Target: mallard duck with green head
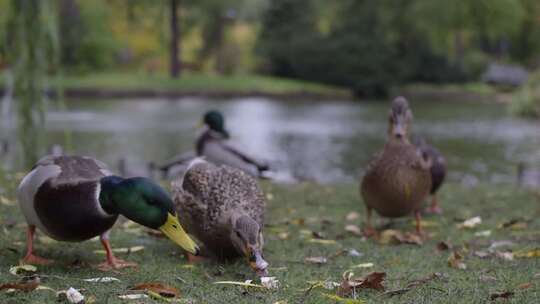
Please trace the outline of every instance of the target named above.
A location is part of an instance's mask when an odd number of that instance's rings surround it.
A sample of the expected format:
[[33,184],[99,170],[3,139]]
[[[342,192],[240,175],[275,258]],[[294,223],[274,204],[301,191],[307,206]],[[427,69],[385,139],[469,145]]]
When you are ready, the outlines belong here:
[[205,128],[201,134],[197,139],[195,143],[195,155],[192,153],[186,153],[173,158],[159,168],[163,171],[167,171],[174,166],[183,164],[187,165],[194,157],[204,157],[204,159],[218,165],[227,165],[231,167],[237,168],[255,177],[261,177],[263,173],[269,170],[268,165],[259,161],[245,153],[240,151],[228,144],[229,134],[225,127],[225,119],[222,113],[216,110],[212,110],[205,113],[200,124]]
[[421,152],[424,159],[431,164],[430,169],[432,184],[430,191],[431,199],[432,199],[429,207],[425,211],[428,213],[438,214],[442,214],[442,210],[439,204],[437,196],[438,191],[442,185],[445,179],[447,169],[446,160],[440,151],[433,146],[427,143],[424,138],[418,138],[415,143],[417,147]]
[[191,162],[185,175],[172,182],[173,198],[180,220],[185,224],[187,232],[203,243],[201,255],[219,259],[230,259],[244,256],[253,270],[260,275],[265,275],[268,264],[263,257],[263,225],[265,209],[265,198],[255,179],[241,170],[224,165],[218,166],[198,158]]
[[101,269],[121,268],[137,265],[114,257],[109,241],[109,231],[120,215],[149,228],[161,230],[166,236],[186,250],[194,254],[198,254],[198,247],[185,232],[179,222],[170,196],[159,186],[149,179],[140,177],[126,178],[112,175],[104,163],[90,157],[78,156],[47,156],[40,160],[22,180],[18,188],[18,201],[28,224],[27,237],[27,253],[22,262],[33,264],[48,264],[52,262],[34,254],[33,241],[36,228],[55,240],[70,242],[80,242],[99,235],[106,254],[107,261],[100,265]]
[[414,212],[416,219],[416,232],[421,233],[420,216],[420,208],[423,201],[429,194],[431,183],[430,164],[423,159],[418,149],[409,142],[408,135],[409,127],[412,120],[412,112],[406,99],[402,97],[398,97],[392,102],[389,117],[388,137],[383,149],[369,164],[360,186],[361,194],[367,210],[367,228],[369,232],[374,232],[371,223],[371,215],[373,208],[380,216],[393,218],[405,216]]

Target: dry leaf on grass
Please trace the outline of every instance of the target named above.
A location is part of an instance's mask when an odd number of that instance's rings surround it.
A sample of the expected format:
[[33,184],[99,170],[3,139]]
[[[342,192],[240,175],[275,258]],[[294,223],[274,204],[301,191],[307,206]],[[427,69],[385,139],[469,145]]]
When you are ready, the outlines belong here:
[[505,252],[497,251],[496,253],[495,251],[495,256],[504,260],[509,261],[513,261],[514,259],[514,254],[511,252]]
[[9,272],[14,275],[20,275],[25,274],[34,273],[37,271],[37,267],[32,265],[26,264],[24,265],[22,265],[10,267],[10,268]]
[[136,300],[148,298],[148,295],[144,294],[129,294],[125,295],[119,295],[118,298],[124,300]]
[[5,196],[1,195],[3,196],[0,196],[0,204],[7,206],[14,206],[15,204],[15,200],[10,199]]
[[448,265],[453,268],[464,270],[468,268],[464,262],[464,257],[458,252],[455,251],[449,256],[448,261]]
[[[424,228],[435,227],[439,226],[439,223],[434,221],[421,220],[418,222],[420,225],[420,227]],[[417,223],[416,220],[412,220],[411,222],[410,220],[410,225],[414,227],[416,227]]]
[[360,215],[358,212],[352,211],[353,212],[349,212],[346,216],[346,220],[349,221],[354,221],[359,219]]
[[304,260],[304,262],[314,264],[323,265],[321,264],[326,264],[328,261],[327,257],[319,256],[317,257],[306,257]]
[[350,233],[356,236],[362,237],[363,235],[362,231],[361,230],[357,225],[349,224],[350,225],[346,225],[344,229],[345,231]]
[[[135,253],[143,250],[146,248],[143,246],[132,246],[134,247],[124,248],[115,248],[111,250],[115,253],[127,253],[125,254]],[[107,251],[103,250],[94,250],[93,252],[96,254],[101,254],[105,255]]]
[[491,236],[492,232],[491,230],[485,230],[481,231],[475,232],[474,236],[479,237],[487,237]]
[[336,245],[337,243],[337,241],[328,239],[309,239],[308,242],[311,243],[315,243],[325,245]]
[[265,288],[270,289],[277,289],[281,286],[280,285],[279,279],[278,281],[276,277],[261,277],[260,279],[261,283]]
[[472,254],[475,256],[483,259],[484,258],[490,257],[491,255],[492,254],[486,251],[476,251]]
[[436,247],[438,251],[446,251],[450,249],[451,247],[452,246],[447,243],[443,241],[442,241],[438,243],[437,243]]
[[68,303],[77,304],[81,304],[85,303],[85,299],[83,295],[76,289],[72,287],[68,288],[70,289],[64,291],[60,291],[57,293],[57,297],[59,302],[63,302],[67,301]]
[[490,300],[493,301],[499,299],[507,299],[513,296],[514,294],[514,292],[510,291],[505,291],[503,292],[497,292],[490,294]]
[[15,283],[11,283],[1,284],[0,286],[0,290],[17,290],[25,292],[30,292],[34,290],[39,286],[40,282],[40,278],[36,276],[34,277],[33,277],[29,280],[25,280]]
[[278,233],[278,238],[281,240],[287,240],[289,237],[289,233],[287,232],[282,232]]
[[400,289],[392,290],[386,292],[383,294],[390,296],[390,297],[403,294],[411,290],[416,287],[427,283],[433,280],[441,278],[445,276],[441,273],[432,273],[432,274],[426,277],[416,280],[409,282],[406,287]]
[[417,234],[409,232],[403,232],[398,230],[388,229],[380,233],[379,240],[379,244],[407,244],[422,245],[423,241],[421,237]]
[[499,229],[503,229],[507,228],[513,230],[521,230],[526,229],[528,225],[527,221],[521,218],[516,218],[500,224],[498,226]]
[[213,284],[222,285],[234,285],[238,286],[249,287],[265,289],[266,287],[260,284],[256,284],[252,283],[252,280],[246,280],[245,282],[233,281],[218,281],[213,283]]
[[367,302],[357,299],[344,298],[337,295],[328,294],[326,293],[322,293],[322,295],[331,300],[337,302],[335,303],[350,304],[364,304]]
[[538,249],[529,250],[529,251],[524,250],[516,252],[512,255],[517,258],[531,258],[540,257],[540,248],[536,248]]
[[524,283],[517,286],[516,288],[522,290],[527,289],[533,286],[534,285],[530,282],[526,282],[528,283]]
[[511,241],[505,240],[501,241],[496,241],[492,242],[488,249],[488,250],[492,251],[497,248],[502,247],[510,247],[515,245],[515,243]]
[[352,257],[361,257],[363,254],[355,249],[351,249],[347,251],[348,255]]
[[490,275],[481,275],[479,278],[480,281],[485,282],[492,282],[497,281],[499,280],[495,277]]
[[337,291],[337,295],[343,297],[347,297],[351,295],[356,292],[356,289],[374,289],[380,291],[384,291],[383,281],[386,274],[385,272],[373,272],[361,278],[355,278],[353,272],[348,271],[343,274],[343,278],[341,283]]
[[362,263],[360,264],[354,265],[350,268],[370,268],[374,266],[374,263]]
[[97,278],[83,279],[83,281],[97,283],[105,283],[116,282],[120,282],[120,280],[116,278],[112,277],[101,277]]
[[174,287],[166,285],[161,283],[156,283],[152,282],[150,283],[141,283],[129,289],[132,290],[142,290],[148,292],[152,292],[166,298],[176,298],[180,297],[180,291]]
[[458,225],[458,228],[465,229],[471,229],[477,226],[482,223],[482,221],[481,217],[477,216],[466,220]]

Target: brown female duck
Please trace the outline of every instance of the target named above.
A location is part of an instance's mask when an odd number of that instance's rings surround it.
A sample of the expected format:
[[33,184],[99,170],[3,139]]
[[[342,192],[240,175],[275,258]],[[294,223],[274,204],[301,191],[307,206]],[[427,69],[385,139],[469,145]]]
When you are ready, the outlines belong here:
[[398,96],[392,103],[389,118],[388,138],[382,152],[371,161],[361,182],[361,194],[367,209],[367,229],[372,232],[371,219],[372,208],[376,210],[379,215],[386,217],[401,217],[414,212],[416,219],[416,226],[417,232],[421,233],[420,218],[420,206],[429,193],[431,186],[431,176],[429,170],[429,163],[424,160],[416,147],[409,142],[408,135],[409,125],[412,120],[412,113],[406,99]]
[[430,169],[432,184],[430,191],[430,193],[432,200],[430,205],[425,211],[429,213],[440,214],[443,212],[438,202],[437,192],[441,186],[444,181],[446,174],[447,168],[446,164],[446,160],[439,150],[434,147],[426,142],[423,138],[419,138],[415,143],[418,149],[420,149],[423,158],[431,164]]
[[252,269],[261,275],[266,273],[267,263],[263,258],[263,236],[262,232],[265,208],[265,198],[255,179],[244,171],[223,165],[219,166],[205,161],[200,158],[196,158],[190,163],[185,175],[172,182],[174,204],[178,211],[182,210],[181,219],[186,221],[186,230],[204,244],[202,255],[219,259],[230,259],[245,256]]

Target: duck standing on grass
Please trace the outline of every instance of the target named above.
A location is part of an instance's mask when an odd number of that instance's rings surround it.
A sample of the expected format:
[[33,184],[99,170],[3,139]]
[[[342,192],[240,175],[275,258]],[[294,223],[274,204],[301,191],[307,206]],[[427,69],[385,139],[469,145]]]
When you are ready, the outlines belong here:
[[102,244],[105,249],[107,261],[97,267],[106,270],[136,266],[136,264],[118,259],[113,254],[109,241],[109,231],[120,214],[135,222],[147,227],[160,230],[173,241],[191,253],[198,254],[198,248],[185,232],[178,221],[170,196],[160,187],[149,179],[138,177],[125,179],[111,174],[105,164],[90,157],[76,156],[48,156],[41,159],[23,179],[18,188],[18,198],[20,206],[28,224],[27,239],[27,253],[22,262],[33,264],[48,264],[52,262],[33,254],[33,240],[36,227],[55,240],[73,242],[84,241],[99,235]]
[[[244,256],[253,270],[260,275],[265,275],[268,264],[263,258],[263,249],[264,241],[262,232],[265,208],[265,201],[264,196],[255,179],[241,170],[223,165],[218,166],[197,158],[190,163],[185,175],[172,182],[173,199],[181,221],[186,225],[186,230],[204,244],[202,251],[204,255],[220,259],[229,259]],[[188,258],[194,258],[188,254]]]
[[438,149],[428,144],[423,138],[419,138],[415,143],[418,149],[420,149],[423,158],[431,164],[430,169],[432,184],[430,191],[430,195],[432,196],[432,200],[430,205],[425,211],[429,213],[436,214],[442,214],[442,210],[439,204],[437,196],[437,192],[441,186],[444,181],[446,174],[447,168],[445,159]]
[[196,141],[195,146],[195,155],[192,153],[185,153],[173,158],[160,167],[161,170],[166,172],[178,165],[187,164],[195,157],[203,157],[208,161],[218,165],[227,165],[231,167],[239,169],[255,177],[261,177],[269,168],[267,164],[263,163],[231,146],[227,142],[230,136],[225,127],[225,120],[221,112],[213,110],[205,113],[202,119],[201,123],[206,128]]
[[371,161],[361,182],[361,195],[367,209],[367,233],[374,233],[371,223],[371,213],[374,208],[379,215],[392,218],[405,216],[411,213],[415,213],[416,221],[416,231],[421,234],[420,215],[420,206],[429,193],[431,186],[430,164],[423,159],[418,149],[410,143],[408,137],[409,125],[412,120],[412,113],[406,99],[398,96],[392,103],[389,118],[388,138],[382,152]]

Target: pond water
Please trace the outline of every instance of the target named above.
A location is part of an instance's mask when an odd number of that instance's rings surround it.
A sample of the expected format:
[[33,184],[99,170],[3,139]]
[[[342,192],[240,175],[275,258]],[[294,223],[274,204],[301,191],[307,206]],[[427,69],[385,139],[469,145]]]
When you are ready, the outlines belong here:
[[[141,173],[149,162],[162,163],[167,159],[179,153],[192,149],[197,133],[195,128],[205,110],[218,109],[224,113],[227,127],[232,135],[232,143],[250,154],[269,161],[279,172],[285,172],[298,180],[314,180],[326,183],[355,181],[373,154],[381,148],[385,141],[387,125],[388,102],[286,102],[260,98],[245,98],[229,100],[212,100],[193,98],[176,99],[94,100],[67,100],[68,111],[50,110],[47,116],[47,130],[49,142],[62,142],[66,130],[71,132],[73,153],[95,156],[115,168],[119,160],[124,158],[129,170]],[[484,181],[496,183],[514,182],[516,173],[516,166],[519,161],[540,165],[540,122],[511,118],[501,104],[449,102],[412,102],[414,120],[412,130],[414,135],[423,137],[442,151],[446,157],[450,168],[450,178],[467,182]]]

